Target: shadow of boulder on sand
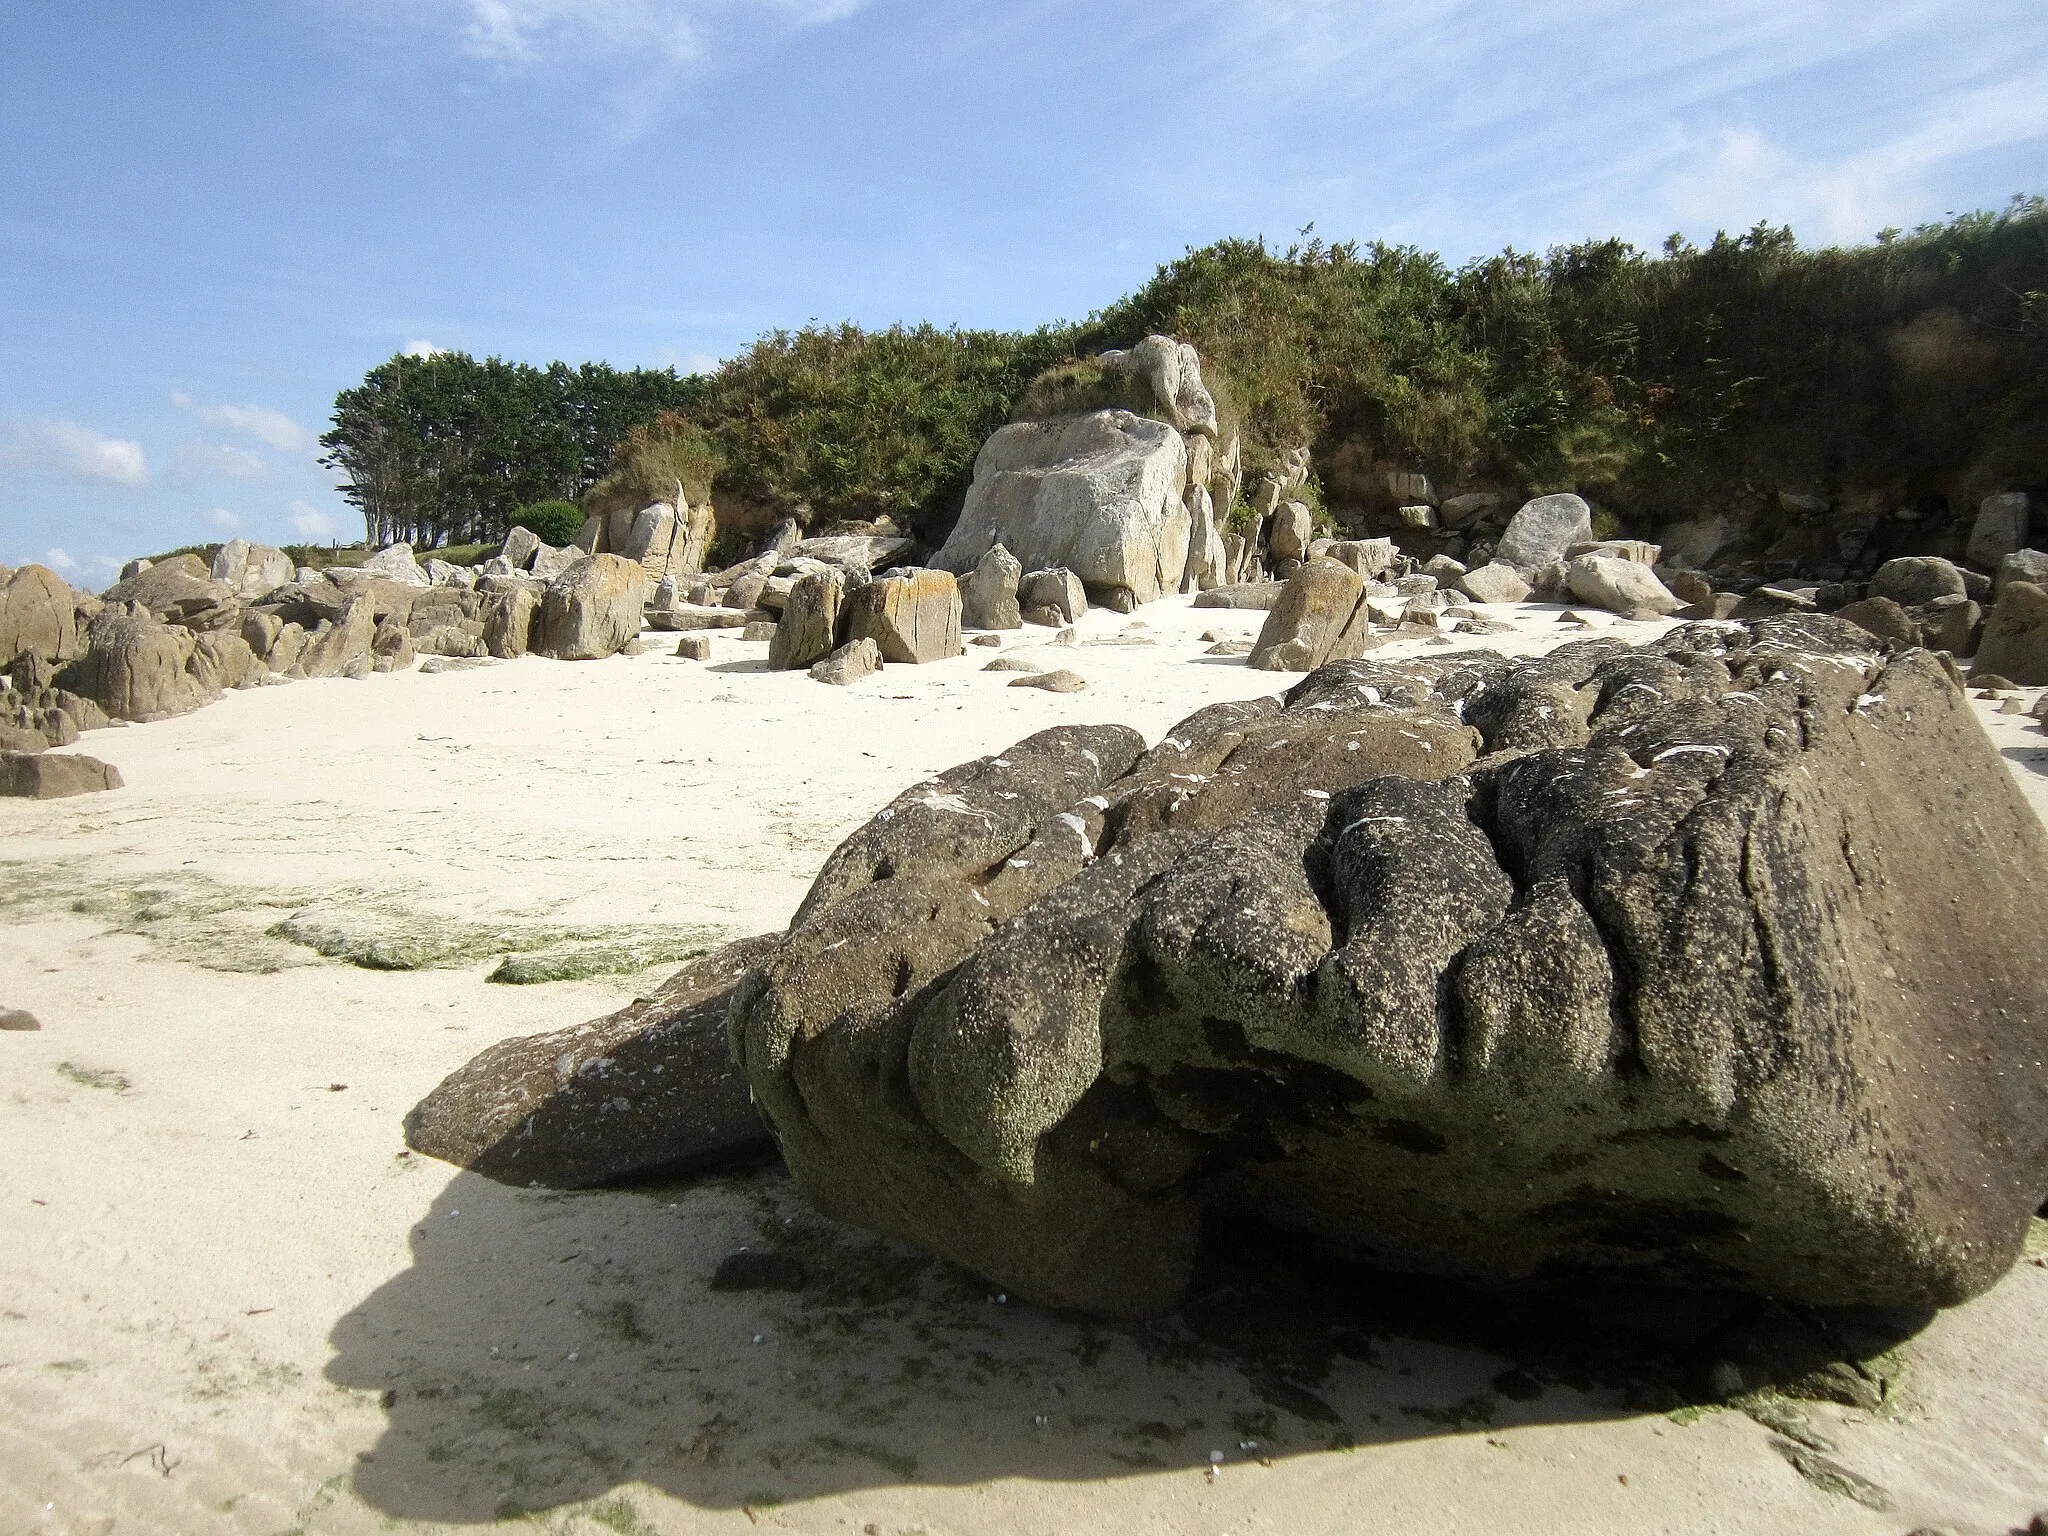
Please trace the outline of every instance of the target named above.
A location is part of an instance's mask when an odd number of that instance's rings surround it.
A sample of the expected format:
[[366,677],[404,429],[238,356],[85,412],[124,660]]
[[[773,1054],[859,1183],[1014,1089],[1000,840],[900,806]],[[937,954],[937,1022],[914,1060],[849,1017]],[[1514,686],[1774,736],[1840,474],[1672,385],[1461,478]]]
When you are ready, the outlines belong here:
[[816,1216],[780,1169],[679,1184],[567,1193],[508,1188],[473,1174],[459,1175],[412,1233],[414,1264],[337,1323],[331,1381],[384,1394],[389,1427],[354,1475],[357,1495],[393,1518],[474,1523],[579,1502],[638,1481],[706,1509],[757,1508],[881,1485],[1092,1480],[1273,1458],[1405,1439],[1669,1411],[1775,1376],[1805,1375],[1807,1394],[1882,1397],[1884,1365],[1860,1365],[1918,1329],[1924,1317],[1800,1313],[1745,1298],[1589,1286],[1488,1295],[1429,1280],[1323,1270],[1295,1239],[1215,1232],[1187,1308],[1170,1321],[1119,1325],[1017,1304],[946,1262]]

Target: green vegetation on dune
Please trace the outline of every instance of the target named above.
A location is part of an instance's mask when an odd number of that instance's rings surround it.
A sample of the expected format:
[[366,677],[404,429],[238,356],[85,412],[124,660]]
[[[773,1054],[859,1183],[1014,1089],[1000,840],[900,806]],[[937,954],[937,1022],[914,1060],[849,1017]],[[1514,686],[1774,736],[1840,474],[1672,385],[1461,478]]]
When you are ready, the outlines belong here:
[[1438,258],[1404,247],[1311,244],[1277,255],[1256,242],[1230,240],[1186,256],[1083,330],[1081,348],[1127,344],[1155,329],[1191,340],[1230,380],[1246,422],[1248,458],[1257,467],[1290,443],[1314,443],[1319,462],[1348,442],[1375,459],[1452,480],[1493,479],[1537,490],[1567,486],[1608,490],[1626,502],[1763,478],[1790,486],[1836,478],[1904,483],[1961,470],[1978,454],[2040,462],[2048,427],[2048,202],[2026,198],[1999,214],[1974,214],[1853,249],[1800,250],[1790,230],[1760,227],[1695,248],[1674,237],[1657,256],[1612,239],[1556,249],[1542,257],[1509,252],[1450,271]]
[[1679,510],[1744,489],[1875,490],[1928,499],[2048,482],[2048,202],[2034,197],[1848,249],[1800,249],[1790,230],[1764,226],[1696,248],[1675,237],[1654,254],[1610,238],[1531,254],[1509,251],[1455,268],[1413,247],[1312,242],[1283,251],[1237,238],[1186,253],[1138,291],[1086,320],[1023,333],[845,325],[773,332],[710,374],[688,378],[553,364],[545,370],[457,356],[393,359],[339,399],[328,448],[380,530],[423,529],[421,540],[497,535],[514,506],[546,496],[625,500],[716,488],[721,523],[746,532],[793,513],[811,526],[887,515],[935,540],[955,516],[982,442],[1003,422],[1129,400],[1093,356],[1161,331],[1195,343],[1254,475],[1292,445],[1311,444],[1329,509],[1338,516],[1386,497],[1384,470],[1420,471],[1445,484],[1590,491],[1623,511]]

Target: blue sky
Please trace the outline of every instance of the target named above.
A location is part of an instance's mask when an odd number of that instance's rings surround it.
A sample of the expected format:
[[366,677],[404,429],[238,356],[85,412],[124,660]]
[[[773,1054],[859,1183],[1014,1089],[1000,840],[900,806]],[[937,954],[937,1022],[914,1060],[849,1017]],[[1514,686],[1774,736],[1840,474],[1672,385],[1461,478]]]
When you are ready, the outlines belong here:
[[520,359],[705,367],[767,329],[817,319],[1013,327],[1086,314],[1142,283],[1159,263],[1225,234],[1385,239],[1466,256],[1617,233],[1651,246],[1666,235],[1789,221],[1808,243],[1844,242],[2048,188],[2048,30],[2037,1],[1563,0],[1190,0],[1142,5],[1030,0],[975,6],[906,0],[184,0],[180,5],[0,0],[0,562],[48,561],[96,588],[131,554],[238,533],[275,542],[352,536],[360,526],[314,459],[334,394],[396,351],[428,345]]

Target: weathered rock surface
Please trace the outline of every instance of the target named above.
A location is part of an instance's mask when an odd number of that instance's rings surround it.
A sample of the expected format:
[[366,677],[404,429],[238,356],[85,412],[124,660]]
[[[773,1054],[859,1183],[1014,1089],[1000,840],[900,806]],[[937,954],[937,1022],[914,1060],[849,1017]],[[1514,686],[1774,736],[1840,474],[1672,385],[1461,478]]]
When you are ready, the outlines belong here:
[[1164,335],[1149,335],[1127,352],[1102,353],[1101,361],[1147,379],[1155,402],[1174,427],[1184,432],[1198,432],[1213,436],[1217,428],[1217,415],[1213,397],[1202,380],[1199,355],[1193,346]]
[[1050,671],[1038,672],[1015,678],[1008,686],[1012,688],[1029,688],[1056,693],[1074,693],[1085,691],[1087,685],[1085,677],[1069,669],[1055,669]]
[[[1188,555],[1181,586],[1182,593],[1194,593],[1221,585],[1230,579],[1226,547],[1216,518],[1214,497],[1208,485],[1201,482],[1201,477],[1191,476],[1191,482],[1185,494],[1190,526]],[[1198,438],[1194,442],[1207,446],[1208,439]]]
[[1888,561],[1878,568],[1870,582],[1870,595],[1888,598],[1906,608],[1923,605],[1943,596],[1968,596],[1964,574],[1947,560],[1929,556],[1912,556]]
[[1391,537],[1360,539],[1333,539],[1319,549],[1320,554],[1347,565],[1367,579],[1381,578],[1394,566],[1399,552]]
[[1020,607],[1024,613],[1051,611],[1054,616],[1048,623],[1070,624],[1087,612],[1089,606],[1084,586],[1076,574],[1063,568],[1033,570],[1020,580]]
[[501,1041],[452,1074],[405,1117],[405,1141],[415,1150],[512,1185],[575,1188],[772,1156],[772,1142],[727,1047],[725,1021],[729,995],[745,971],[772,948],[779,934],[741,940],[682,967],[649,997],[589,1023],[556,1032]]
[[101,596],[109,607],[141,602],[160,621],[195,630],[239,623],[237,600],[229,588],[211,579],[209,566],[195,555],[182,555],[156,563],[130,579],[118,583]]
[[1994,597],[2001,592],[2008,582],[2015,580],[2026,581],[2038,586],[2048,587],[2048,551],[2033,549],[2023,549],[2007,555],[2000,561],[1994,580]]
[[534,653],[560,660],[594,660],[614,655],[638,635],[641,625],[645,580],[639,563],[614,554],[598,554],[579,561],[549,585],[533,627],[530,648]]
[[2027,492],[2007,492],[1986,497],[1979,506],[1966,547],[1965,557],[1970,565],[1984,571],[1995,571],[2005,557],[2027,546],[2029,533],[2031,502]]
[[874,639],[861,638],[850,641],[810,668],[808,674],[813,680],[834,685],[849,685],[882,669],[883,657]]
[[1566,566],[1566,581],[1573,598],[1633,619],[1652,619],[1668,615],[1684,605],[1659,582],[1649,563],[1599,554],[1586,554],[1573,557]]
[[294,669],[297,675],[310,679],[329,678],[347,675],[360,663],[367,667],[371,662],[372,648],[377,628],[376,606],[373,597],[363,595],[349,600],[336,621],[312,633]]
[[778,553],[778,560],[814,559],[869,573],[885,569],[901,560],[912,551],[915,542],[907,536],[823,535],[798,541]]
[[1308,505],[1298,501],[1285,501],[1277,507],[1270,521],[1268,540],[1269,553],[1274,560],[1305,559],[1313,532],[1312,516]]
[[116,767],[86,755],[54,752],[28,753],[0,750],[0,796],[40,799],[55,799],[122,788],[124,783]]
[[387,547],[365,560],[361,569],[377,577],[393,581],[405,586],[424,587],[431,585],[430,579],[418,563],[410,544],[401,542]]
[[1269,611],[1279,602],[1285,583],[1272,581],[1261,581],[1230,584],[1205,591],[1195,598],[1192,607]]
[[1904,608],[1889,598],[1871,597],[1845,606],[1838,611],[1837,617],[1855,624],[1878,638],[1904,646],[1918,645],[1920,637],[1920,627]]
[[209,576],[242,601],[252,601],[293,582],[294,568],[290,558],[279,549],[237,538],[222,545],[211,561]]
[[1574,494],[1564,493],[1536,497],[1523,505],[1510,520],[1493,557],[1527,574],[1555,561],[1561,561],[1570,546],[1592,539],[1591,509],[1583,499]]
[[948,571],[920,569],[906,574],[888,576],[869,582],[850,596],[849,639],[873,639],[884,662],[918,664],[963,655],[961,639],[962,602],[958,582]]
[[0,667],[26,651],[36,651],[50,661],[69,660],[81,650],[76,623],[76,594],[59,576],[41,565],[29,564],[13,571],[0,586]]
[[1022,627],[1019,593],[1023,575],[1022,563],[998,542],[982,556],[971,574],[961,581],[962,623],[965,628],[988,631],[1013,630]]
[[1316,560],[1289,579],[1264,624],[1247,663],[1256,670],[1310,671],[1332,660],[1353,658],[1374,646],[1366,583],[1352,568],[1329,560]]
[[497,659],[511,659],[526,655],[530,648],[534,618],[540,604],[531,588],[524,584],[516,584],[485,595],[482,606],[483,640],[487,654]]
[[845,598],[845,578],[835,569],[798,577],[787,597],[767,656],[771,670],[804,670],[827,658],[835,648],[841,611]]
[[2023,580],[2006,583],[1988,620],[1976,654],[1974,672],[1978,674],[1996,673],[2021,686],[2048,685],[2048,589]]
[[668,632],[686,632],[695,630],[741,628],[748,623],[747,612],[732,608],[679,603],[668,609],[657,608],[649,609],[644,617],[651,628]]
[[1185,441],[1172,426],[1122,410],[1007,425],[994,433],[977,456],[973,482],[954,531],[931,563],[937,568],[965,574],[999,541],[1029,570],[1064,566],[1091,587],[1122,587],[1143,603],[1177,591],[1187,564],[1191,521],[1184,501],[1188,463]]
[[2048,840],[1942,666],[1919,649],[1891,657],[1854,625],[1818,616],[1685,626],[1642,649],[1591,639],[1523,663],[1484,653],[1326,666],[1279,699],[1217,704],[1183,721],[1153,750],[1122,726],[1052,729],[907,791],[831,855],[785,937],[740,984],[729,1017],[735,1049],[800,1186],[824,1213],[919,1243],[1031,1300],[1114,1313],[1162,1313],[1180,1300],[1201,1221],[1254,1219],[1379,1268],[1497,1282],[1594,1274],[1826,1304],[1945,1305],[1982,1291],[2014,1261],[2048,1176]]
[[1530,584],[1514,566],[1502,561],[1496,560],[1465,573],[1456,579],[1457,588],[1475,601],[1483,603],[1511,603],[1525,601],[1533,590]]
[[208,694],[185,670],[195,647],[191,633],[161,623],[140,602],[107,606],[89,627],[86,652],[66,673],[67,686],[98,704],[111,718],[149,722],[185,713],[207,702]]

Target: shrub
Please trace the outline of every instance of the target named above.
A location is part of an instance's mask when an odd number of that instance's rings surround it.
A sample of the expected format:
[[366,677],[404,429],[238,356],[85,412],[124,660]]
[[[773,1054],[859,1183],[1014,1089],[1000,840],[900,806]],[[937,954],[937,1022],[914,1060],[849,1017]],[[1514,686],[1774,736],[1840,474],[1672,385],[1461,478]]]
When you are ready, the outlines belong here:
[[564,500],[546,500],[517,508],[511,515],[511,526],[524,527],[547,544],[559,548],[570,544],[579,536],[587,516],[575,503]]
[[611,470],[586,493],[583,506],[591,515],[606,515],[619,508],[635,511],[659,501],[675,502],[679,485],[688,502],[699,503],[710,497],[714,479],[724,464],[724,453],[714,436],[678,412],[664,412],[652,422],[633,428],[614,450]]

